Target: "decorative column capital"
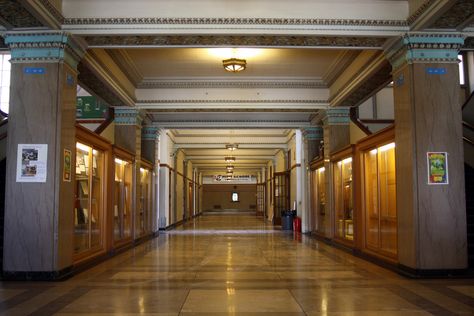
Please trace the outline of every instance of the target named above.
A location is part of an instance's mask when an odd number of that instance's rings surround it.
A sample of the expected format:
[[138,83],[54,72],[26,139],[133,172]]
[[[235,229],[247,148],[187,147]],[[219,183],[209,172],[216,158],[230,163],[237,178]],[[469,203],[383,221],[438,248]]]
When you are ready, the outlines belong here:
[[344,107],[333,107],[335,108],[330,108],[326,110],[326,114],[323,120],[325,126],[326,125],[349,125],[350,121],[350,108]]
[[6,32],[4,38],[5,43],[11,50],[11,63],[50,63],[65,62],[76,70],[79,62],[83,57],[87,48],[86,44],[83,40],[76,38],[71,34],[63,31],[48,31],[16,31]]
[[142,113],[139,110],[131,108],[115,108],[114,111],[114,117],[115,115],[114,121],[116,125],[131,125],[139,127],[141,127],[143,119]]
[[159,128],[155,126],[143,126],[141,136],[142,134],[142,139],[146,141],[156,141],[156,140],[159,135]]
[[385,54],[395,70],[405,64],[422,63],[458,63],[458,52],[464,43],[465,37],[462,33],[438,33],[416,32],[410,32],[391,42],[385,48]]
[[304,138],[307,140],[322,140],[323,138],[323,128],[319,126],[316,126],[312,127],[307,127],[302,129],[302,133]]

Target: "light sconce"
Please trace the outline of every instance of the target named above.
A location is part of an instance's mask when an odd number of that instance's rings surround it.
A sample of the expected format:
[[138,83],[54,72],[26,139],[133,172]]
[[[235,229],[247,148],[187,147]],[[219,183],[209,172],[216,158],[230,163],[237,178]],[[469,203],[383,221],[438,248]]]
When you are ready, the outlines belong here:
[[227,149],[231,151],[234,151],[238,149],[238,145],[236,144],[227,144],[226,146],[226,150]]
[[231,58],[229,59],[227,59],[223,60],[223,66],[225,70],[230,72],[234,72],[234,73],[242,71],[246,69],[246,61],[245,59]]
[[227,163],[231,163],[235,162],[236,158],[235,157],[227,156],[226,158],[225,156],[225,160]]

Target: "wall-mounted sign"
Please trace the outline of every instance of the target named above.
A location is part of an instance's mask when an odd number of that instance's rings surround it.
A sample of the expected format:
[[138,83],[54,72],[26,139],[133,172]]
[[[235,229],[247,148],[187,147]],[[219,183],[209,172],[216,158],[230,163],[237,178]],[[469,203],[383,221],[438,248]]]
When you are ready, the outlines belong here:
[[17,165],[16,182],[46,182],[47,172],[47,152],[48,144],[18,144],[17,161]]
[[441,185],[449,183],[448,178],[448,156],[446,152],[428,152],[427,155],[428,177],[428,185]]
[[44,67],[24,67],[23,70],[24,74],[41,74],[41,75],[46,73],[46,71]]
[[64,149],[64,153],[63,170],[63,181],[67,182],[71,182],[72,176],[71,169],[72,171],[71,164],[72,154],[70,150],[66,149]]
[[426,73],[432,75],[442,75],[447,73],[447,69],[442,67],[427,67],[426,69]]
[[108,107],[99,100],[93,96],[84,96],[82,97],[77,97],[76,110],[76,117],[79,119],[101,119],[106,118]]

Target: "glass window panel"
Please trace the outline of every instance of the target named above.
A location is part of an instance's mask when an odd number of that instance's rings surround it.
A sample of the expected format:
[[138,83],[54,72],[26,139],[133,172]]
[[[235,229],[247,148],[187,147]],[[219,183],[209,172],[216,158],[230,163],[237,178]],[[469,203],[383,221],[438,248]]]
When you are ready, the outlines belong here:
[[11,76],[10,71],[2,71],[1,74],[2,75],[1,82],[2,87],[6,87],[9,88],[10,84],[10,80]]
[[334,193],[335,213],[336,237],[344,237],[344,211],[342,191],[342,162],[340,161],[334,164]]
[[0,100],[1,100],[0,102],[7,104],[9,103],[9,88],[7,88],[3,87],[1,90],[1,96]]
[[104,195],[102,191],[103,185],[102,186],[103,166],[103,153],[94,149],[91,162],[92,175],[91,202],[91,249],[102,245],[102,235],[101,231],[102,215],[102,199]]
[[2,69],[6,71],[10,71],[11,69],[11,62],[10,64],[11,55],[9,54],[2,54]]
[[391,147],[391,149],[380,151],[379,157],[380,161],[380,191],[381,219],[380,223],[381,237],[381,249],[388,252],[396,254],[397,250],[397,228],[396,205],[396,197],[395,164],[395,149]]
[[347,159],[342,162],[342,178],[343,202],[344,234],[345,239],[353,239],[353,220],[352,222],[353,214],[353,206],[352,183],[352,159]]
[[91,148],[82,144],[78,144],[76,150],[76,181],[75,192],[74,227],[74,252],[79,253],[90,248],[89,239],[89,225],[90,215],[89,209],[90,187],[89,169],[87,167],[89,163]]
[[124,183],[123,190],[122,194],[124,198],[123,219],[123,237],[128,238],[132,236],[132,195],[131,191],[132,185],[132,169],[133,165],[130,163],[125,163],[124,168]]
[[378,188],[377,165],[377,150],[375,149],[364,154],[364,165],[365,169],[364,174],[365,207],[366,215],[366,238],[367,246],[375,247],[378,248],[379,244],[379,219],[378,196]]
[[458,56],[458,59],[461,61],[457,64],[459,65],[459,69],[460,85],[464,85],[465,83],[464,65],[463,57],[460,53]]

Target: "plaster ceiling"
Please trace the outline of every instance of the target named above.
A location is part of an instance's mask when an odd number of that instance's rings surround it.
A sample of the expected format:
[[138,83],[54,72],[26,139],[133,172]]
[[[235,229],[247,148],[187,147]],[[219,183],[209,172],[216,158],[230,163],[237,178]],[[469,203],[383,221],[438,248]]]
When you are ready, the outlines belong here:
[[[314,82],[321,82],[331,76],[333,71],[337,71],[336,67],[341,63],[349,61],[354,57],[355,51],[349,52],[345,50],[308,48],[304,49],[287,49],[229,48],[153,48],[149,49],[124,49],[118,54],[112,50],[109,51],[127,73],[138,73],[136,85],[146,82],[165,82],[171,80],[199,81],[220,80],[230,81],[241,80],[264,80],[268,81],[303,80],[310,80]],[[221,60],[233,57],[247,59],[247,69],[239,73],[231,73],[224,71]]]

